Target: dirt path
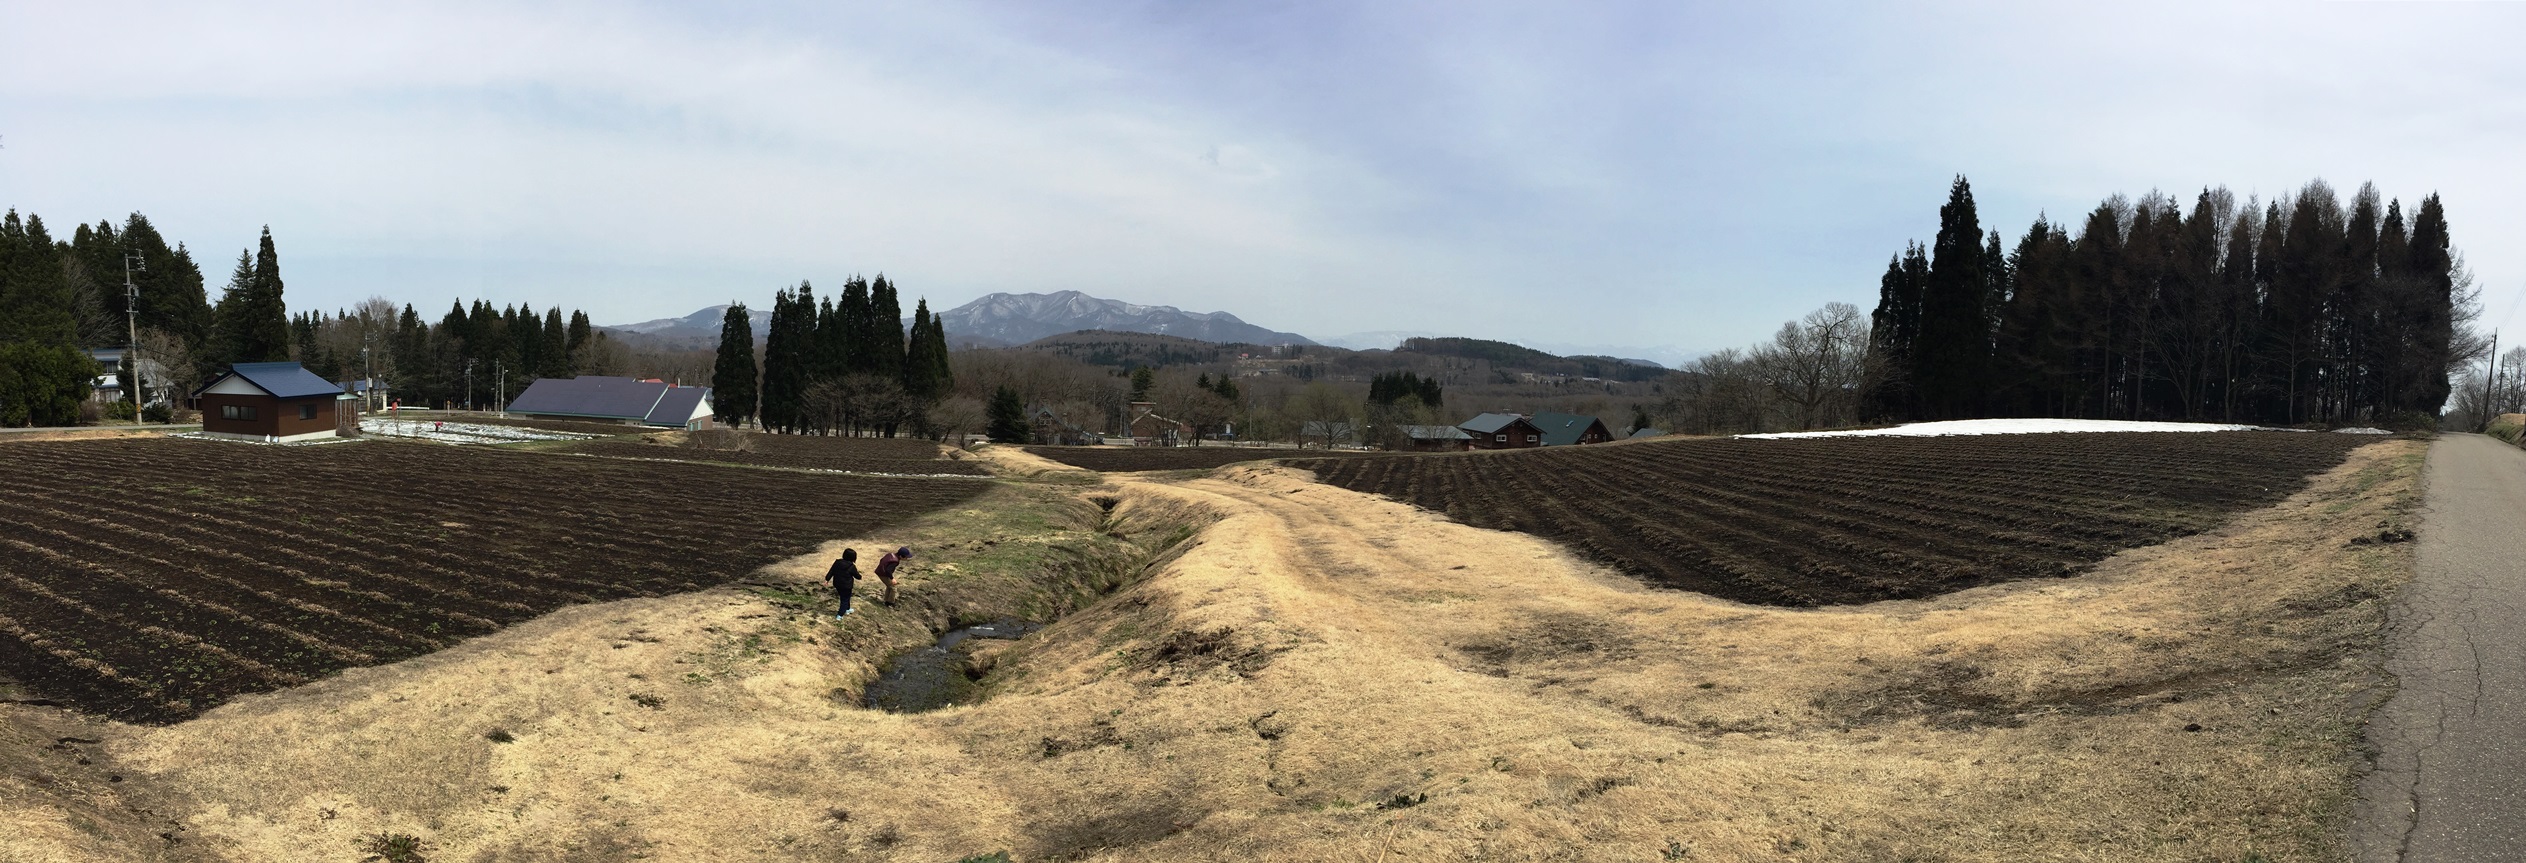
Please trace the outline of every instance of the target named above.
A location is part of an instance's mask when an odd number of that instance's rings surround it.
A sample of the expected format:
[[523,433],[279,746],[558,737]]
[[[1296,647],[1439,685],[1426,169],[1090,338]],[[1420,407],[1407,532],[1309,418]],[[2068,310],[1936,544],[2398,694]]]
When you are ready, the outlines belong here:
[[2526,673],[2526,452],[2480,435],[2448,435],[2431,446],[2425,516],[2420,534],[2417,574],[2393,609],[2388,670],[2399,679],[2399,691],[2374,717],[2367,733],[2377,752],[2376,770],[2363,778],[2356,841],[2362,863],[2526,861]]

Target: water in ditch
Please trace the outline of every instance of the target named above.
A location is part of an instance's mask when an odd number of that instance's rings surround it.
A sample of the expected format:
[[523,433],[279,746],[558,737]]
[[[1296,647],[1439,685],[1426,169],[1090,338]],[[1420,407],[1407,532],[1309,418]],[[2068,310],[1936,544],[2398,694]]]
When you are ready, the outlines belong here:
[[1014,640],[1041,628],[1041,624],[1012,620],[1003,620],[956,629],[944,634],[932,646],[902,654],[891,662],[865,692],[864,706],[899,713],[922,712],[960,703],[972,703],[980,691],[979,674],[973,671],[971,639]]

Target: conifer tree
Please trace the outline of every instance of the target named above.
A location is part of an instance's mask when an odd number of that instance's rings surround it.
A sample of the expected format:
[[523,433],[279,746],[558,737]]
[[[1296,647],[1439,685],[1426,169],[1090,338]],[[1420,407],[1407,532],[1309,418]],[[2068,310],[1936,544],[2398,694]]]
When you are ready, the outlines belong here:
[[568,336],[559,306],[555,306],[548,310],[541,327],[541,341],[537,377],[568,377],[575,374],[574,358],[568,347]]
[[1941,208],[1941,228],[1932,246],[1929,279],[1922,292],[1919,334],[1912,365],[1913,384],[1926,417],[1943,419],[1968,415],[1976,410],[1987,356],[1988,335],[1983,307],[1987,291],[1987,260],[1969,183],[1960,175],[1952,184],[1949,202]]
[[288,360],[291,343],[277,256],[268,227],[264,229],[257,251],[243,253],[214,314],[214,349],[208,358],[216,370],[233,363]]
[[573,368],[577,368],[592,335],[593,329],[585,310],[574,310],[569,321],[567,334],[566,349],[572,358]]
[[870,322],[873,312],[869,283],[857,277],[847,280],[836,309],[839,336],[843,341],[839,374],[876,374],[881,367],[875,353],[877,345]]
[[887,380],[901,380],[906,366],[907,350],[897,290],[881,273],[872,284],[870,295],[870,310],[865,322],[870,343],[871,372]]
[[1020,395],[1013,389],[1005,385],[996,389],[986,409],[987,433],[994,443],[1025,443],[1032,435],[1025,415],[1026,409]]
[[59,249],[39,217],[30,215],[21,221],[13,209],[0,222],[0,245],[5,245],[6,261],[0,261],[0,342],[20,341],[50,346],[77,347],[77,322],[73,312],[73,291],[64,277]]
[[732,303],[725,312],[714,369],[712,400],[718,421],[729,426],[739,426],[752,417],[756,407],[756,386],[757,374],[753,336],[748,309],[741,303]]
[[1911,374],[1921,320],[1921,304],[1930,266],[1925,251],[1916,243],[1908,243],[1904,253],[1891,259],[1880,285],[1880,299],[1874,312],[1866,358],[1867,373],[1861,398],[1863,415],[1873,418],[1907,418],[1915,412]]
[[925,299],[917,302],[908,343],[903,374],[903,385],[907,394],[924,403],[934,400],[947,391],[947,384],[942,373],[944,357],[939,355],[941,342],[935,331],[940,324],[929,312]]

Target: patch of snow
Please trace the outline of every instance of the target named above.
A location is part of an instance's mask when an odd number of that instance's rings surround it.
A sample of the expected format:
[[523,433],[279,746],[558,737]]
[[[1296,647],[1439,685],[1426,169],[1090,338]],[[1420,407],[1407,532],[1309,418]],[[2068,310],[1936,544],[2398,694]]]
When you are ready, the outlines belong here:
[[553,431],[519,427],[470,423],[364,418],[360,422],[361,434],[371,436],[408,438],[460,445],[495,444],[531,441],[582,440],[597,438],[602,435]]
[[2394,434],[2390,430],[2368,427],[2351,427],[2332,430],[2336,433],[2352,434],[2385,435]]
[[1981,435],[2104,432],[2201,432],[2274,430],[2260,426],[2231,424],[2035,418],[2007,418],[1913,423],[1890,428],[1855,430],[1737,435],[1749,439],[1775,439],[1840,437]]
[[197,431],[168,433],[167,437],[195,440],[202,440],[265,446],[311,446],[355,442],[356,438],[333,437],[329,438],[314,438],[286,441],[278,441],[226,436]]

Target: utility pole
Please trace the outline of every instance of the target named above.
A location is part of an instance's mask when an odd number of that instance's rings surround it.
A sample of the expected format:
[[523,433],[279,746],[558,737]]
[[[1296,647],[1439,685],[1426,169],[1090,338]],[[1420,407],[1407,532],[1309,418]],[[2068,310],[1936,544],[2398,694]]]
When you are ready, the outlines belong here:
[[498,382],[498,386],[495,404],[498,412],[505,418],[505,369],[500,360],[495,359],[495,369]]
[[464,374],[466,382],[466,393],[465,402],[466,410],[470,411],[474,409],[474,403],[472,399],[472,387],[471,378],[476,360],[467,357],[465,365]]
[[2479,420],[2482,430],[2487,430],[2488,426],[2495,417],[2493,413],[2495,409],[2493,402],[2498,375],[2499,359],[2498,347],[2499,334],[2496,328],[2492,335],[2490,346],[2490,360],[2486,374],[2485,390],[2482,402],[2482,414]]
[[133,391],[127,394],[132,400],[134,414],[133,421],[135,425],[140,424],[141,393],[145,389],[141,370],[136,321],[139,301],[139,291],[131,276],[135,270],[145,272],[145,260],[138,253],[127,248],[124,258],[126,274],[127,318],[129,341],[123,360],[129,368]]
[[373,366],[370,359],[370,347],[364,344],[361,350],[363,365],[363,388],[361,401],[364,412],[374,410],[370,405],[376,389],[373,377]]

